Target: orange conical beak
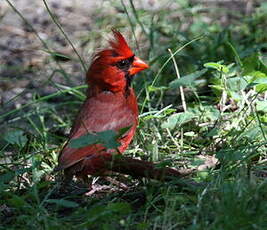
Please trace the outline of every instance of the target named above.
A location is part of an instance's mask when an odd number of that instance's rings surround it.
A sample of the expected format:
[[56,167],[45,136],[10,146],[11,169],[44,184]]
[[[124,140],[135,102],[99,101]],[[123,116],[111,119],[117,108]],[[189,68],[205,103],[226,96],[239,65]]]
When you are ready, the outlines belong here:
[[130,69],[129,70],[130,75],[134,75],[143,70],[149,68],[149,65],[147,64],[139,58],[135,56],[134,59],[134,60]]

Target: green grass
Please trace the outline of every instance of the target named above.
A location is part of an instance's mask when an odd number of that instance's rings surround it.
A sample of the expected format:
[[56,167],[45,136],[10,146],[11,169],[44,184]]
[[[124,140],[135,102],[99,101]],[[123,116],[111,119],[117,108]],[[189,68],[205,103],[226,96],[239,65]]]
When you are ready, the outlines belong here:
[[[134,84],[138,97],[140,112],[140,124],[134,141],[125,154],[183,169],[195,169],[189,178],[201,184],[199,187],[184,185],[177,186],[175,181],[166,183],[128,178],[129,191],[125,192],[118,191],[94,196],[86,196],[74,186],[69,191],[62,191],[60,185],[61,178],[52,171],[57,163],[57,155],[66,139],[65,130],[69,129],[77,111],[85,96],[85,86],[75,85],[75,80],[59,61],[52,58],[57,54],[46,41],[42,41],[43,47],[51,56],[47,61],[53,70],[51,74],[44,77],[44,83],[57,91],[48,95],[41,95],[37,87],[30,99],[19,108],[13,108],[0,114],[4,132],[0,139],[0,229],[182,229],[209,229],[213,230],[246,229],[267,229],[267,147],[267,73],[266,60],[267,36],[265,31],[267,18],[266,4],[262,3],[256,8],[254,13],[244,18],[228,9],[208,9],[201,14],[202,4],[191,4],[187,1],[176,1],[181,4],[179,9],[174,8],[151,11],[140,9],[131,1],[113,1],[107,8],[117,9],[119,13],[110,15],[106,8],[93,12],[94,23],[87,35],[75,39],[85,42],[85,49],[91,52],[102,44],[99,39],[103,34],[110,33],[111,26],[117,28],[129,37],[133,44],[138,41],[136,49],[138,55],[149,62],[151,68],[135,78]],[[82,63],[89,58],[78,53],[78,48],[70,61],[84,67],[90,63]],[[220,16],[226,13],[237,16],[226,26],[220,22]],[[60,34],[64,29],[50,10],[50,14]],[[205,163],[205,159],[215,159],[210,156],[217,158],[218,162]],[[56,82],[54,75],[64,78],[60,84]],[[11,100],[17,101],[23,93]],[[64,33],[65,39],[69,35]]]

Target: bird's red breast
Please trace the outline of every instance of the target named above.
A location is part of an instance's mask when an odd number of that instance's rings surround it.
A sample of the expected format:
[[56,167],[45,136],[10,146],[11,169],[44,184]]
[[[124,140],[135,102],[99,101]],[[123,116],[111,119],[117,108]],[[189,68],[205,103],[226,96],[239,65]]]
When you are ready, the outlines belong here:
[[[136,97],[134,91],[130,86],[133,76],[137,73],[149,67],[148,65],[140,59],[136,57],[121,34],[113,29],[114,39],[110,41],[110,48],[102,51],[96,54],[92,63],[87,73],[87,81],[89,88],[86,99],[80,110],[70,133],[69,140],[77,138],[86,134],[108,130],[118,131],[123,128],[128,127],[132,127],[118,140],[120,144],[119,151],[121,153],[125,151],[134,136],[138,122],[138,109]],[[80,148],[73,148],[69,147],[68,141],[59,155],[58,165],[58,169],[70,170],[75,174],[100,174],[105,171],[104,163],[104,159],[98,156],[110,156],[115,150],[106,150],[102,144],[95,144]]]

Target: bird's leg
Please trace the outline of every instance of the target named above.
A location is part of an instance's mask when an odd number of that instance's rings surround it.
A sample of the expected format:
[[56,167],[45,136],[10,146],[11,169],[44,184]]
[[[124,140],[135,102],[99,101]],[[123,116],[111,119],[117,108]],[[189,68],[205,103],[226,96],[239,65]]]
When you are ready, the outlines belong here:
[[103,178],[112,184],[120,188],[120,189],[127,190],[130,188],[125,184],[120,181],[116,180],[117,179],[110,177],[112,176],[106,176]]
[[67,187],[73,179],[73,174],[68,171],[69,170],[64,170],[63,186],[63,188]]

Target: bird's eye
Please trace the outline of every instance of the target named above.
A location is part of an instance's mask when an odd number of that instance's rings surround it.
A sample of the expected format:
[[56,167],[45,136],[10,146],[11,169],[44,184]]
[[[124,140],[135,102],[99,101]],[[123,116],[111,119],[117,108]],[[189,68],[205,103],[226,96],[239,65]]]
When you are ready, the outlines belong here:
[[119,61],[116,65],[119,67],[117,68],[124,69],[128,69],[130,66],[130,61],[127,59],[126,59]]

